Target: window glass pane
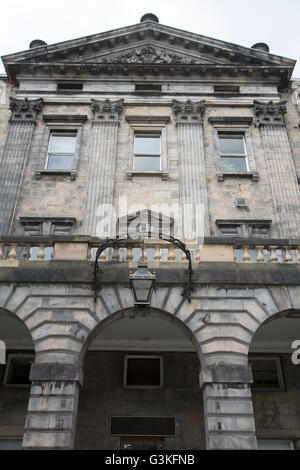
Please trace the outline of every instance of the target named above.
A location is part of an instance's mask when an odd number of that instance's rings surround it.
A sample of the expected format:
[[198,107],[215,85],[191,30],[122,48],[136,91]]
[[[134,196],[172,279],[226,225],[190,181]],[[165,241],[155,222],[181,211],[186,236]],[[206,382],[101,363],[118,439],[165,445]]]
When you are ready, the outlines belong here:
[[151,135],[147,136],[143,135],[135,135],[135,139],[134,152],[135,154],[154,155],[160,155],[160,135],[155,135],[157,136]]
[[253,383],[252,388],[273,388],[277,389],[280,388],[278,373],[277,367],[276,363],[274,359],[264,360],[258,360],[252,359],[248,362],[251,364],[253,375]]
[[22,439],[0,439],[0,450],[21,450],[22,448]]
[[160,386],[160,359],[152,358],[127,358],[127,386]]
[[258,450],[291,450],[290,441],[270,441],[258,440]]
[[226,172],[246,172],[247,168],[246,161],[244,157],[221,157],[220,162],[220,170]]
[[153,157],[149,156],[145,157],[141,156],[136,156],[135,159],[134,166],[134,170],[147,171],[145,170],[152,171],[160,171],[160,157]]
[[47,169],[55,169],[72,170],[73,168],[73,162],[74,158],[73,155],[57,155],[49,154],[48,161]]
[[233,138],[219,137],[220,151],[221,154],[234,155],[241,155],[245,154],[244,143],[243,138],[241,137]]
[[35,358],[27,357],[18,357],[20,358],[14,357],[16,358],[11,358],[10,366],[8,375],[6,383],[13,385],[19,385],[30,384],[29,377],[31,365]]
[[76,136],[75,134],[71,135],[57,135],[53,134],[54,135],[51,135],[50,145],[50,149],[49,147],[50,152],[67,153],[75,153]]

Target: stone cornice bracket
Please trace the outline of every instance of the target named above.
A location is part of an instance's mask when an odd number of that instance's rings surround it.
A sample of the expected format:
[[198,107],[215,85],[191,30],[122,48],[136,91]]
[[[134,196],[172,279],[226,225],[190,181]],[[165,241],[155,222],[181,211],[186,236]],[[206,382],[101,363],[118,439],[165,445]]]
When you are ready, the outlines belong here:
[[9,107],[12,112],[11,119],[10,117],[10,122],[36,123],[37,115],[41,112],[43,105],[43,98],[33,100],[29,100],[26,98],[23,100],[12,97],[8,98],[10,99]]
[[286,105],[287,101],[275,102],[271,101],[267,103],[260,102],[255,100],[253,105],[255,117],[255,123],[257,127],[264,126],[285,126],[285,121],[284,116],[287,112]]
[[185,124],[189,125],[193,124],[198,125],[203,123],[203,117],[205,110],[205,101],[193,102],[189,100],[182,102],[175,100],[173,100],[172,105],[173,112],[175,116],[175,120],[177,124]]
[[111,123],[119,124],[120,120],[120,117],[124,110],[124,100],[122,99],[113,102],[108,99],[101,101],[95,99],[91,99],[91,107],[93,115],[93,122],[106,123],[113,124]]

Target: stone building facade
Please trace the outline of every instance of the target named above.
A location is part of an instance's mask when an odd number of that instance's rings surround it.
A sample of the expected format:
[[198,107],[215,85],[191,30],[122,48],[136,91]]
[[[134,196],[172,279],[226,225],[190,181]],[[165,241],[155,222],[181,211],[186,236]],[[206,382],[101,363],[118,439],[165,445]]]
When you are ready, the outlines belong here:
[[[300,347],[300,183],[299,83],[291,78],[296,61],[272,54],[263,42],[248,48],[162,25],[154,14],[146,14],[137,25],[51,45],[35,39],[28,50],[2,57],[7,75],[0,76],[0,340],[6,344],[6,364],[0,365],[0,448],[51,449],[248,449],[267,448],[300,449],[300,367],[296,350]],[[156,278],[148,300],[138,304],[130,278],[138,269],[147,270]]]

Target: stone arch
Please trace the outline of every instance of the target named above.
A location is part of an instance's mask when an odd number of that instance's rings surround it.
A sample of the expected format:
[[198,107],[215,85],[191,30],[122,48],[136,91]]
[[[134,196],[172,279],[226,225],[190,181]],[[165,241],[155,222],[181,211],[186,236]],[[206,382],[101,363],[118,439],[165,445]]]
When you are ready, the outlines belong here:
[[[197,351],[201,364],[202,355],[200,346],[194,333],[192,316],[197,307],[197,300],[189,302],[182,297],[182,286],[178,287],[160,287],[155,290],[152,297],[149,311],[155,316],[164,318],[176,324],[180,328],[189,336]],[[93,329],[91,329],[85,340],[79,355],[79,361],[81,365],[84,357],[89,345],[95,336],[107,325],[116,320],[121,318],[129,312],[134,310],[134,300],[130,289],[122,286],[113,286],[109,287],[105,287],[100,291],[95,312],[97,320]]]
[[107,317],[98,324],[86,339],[84,346],[80,353],[80,364],[82,364],[86,353],[90,345],[97,335],[106,328],[113,323],[124,318],[129,317],[133,315],[136,317],[146,317],[150,316],[160,318],[163,320],[166,320],[174,325],[182,331],[184,335],[188,338],[195,347],[198,354],[198,345],[197,341],[192,332],[181,320],[167,312],[161,310],[150,308],[146,310],[135,310],[131,308],[124,310],[120,310],[114,313]]

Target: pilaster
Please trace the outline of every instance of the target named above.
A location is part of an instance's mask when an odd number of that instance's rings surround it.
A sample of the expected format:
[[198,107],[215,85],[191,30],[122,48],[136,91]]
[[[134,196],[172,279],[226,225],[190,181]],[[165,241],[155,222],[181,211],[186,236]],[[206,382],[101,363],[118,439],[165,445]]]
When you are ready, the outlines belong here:
[[[197,231],[197,236],[209,236],[208,204],[203,136],[203,116],[205,109],[204,101],[198,102],[192,102],[190,99],[185,102],[181,102],[173,100],[173,110],[178,131],[178,143],[180,167],[180,200],[182,213],[183,215],[182,220],[185,227],[192,225],[193,229]],[[183,238],[189,238],[185,232],[183,228]]]
[[26,98],[22,100],[10,97],[10,109],[12,112],[8,127],[8,132],[0,164],[0,235],[9,234],[13,220],[15,210],[26,164],[35,124],[43,103],[42,99],[30,100]]
[[25,431],[23,441],[23,449],[73,449],[76,429],[76,423],[79,393],[79,386],[82,382],[82,373],[80,369],[72,364],[53,363],[32,364],[30,378],[32,383],[25,426]]
[[249,367],[238,365],[232,365],[230,366],[214,366],[203,370],[200,375],[200,384],[203,390],[204,416],[205,420],[206,440],[206,450],[253,450],[257,449],[257,445],[251,391],[252,373]]
[[[123,99],[112,103],[110,100],[100,101],[93,99],[91,106],[93,114],[92,134],[89,158],[90,156],[88,179],[89,183],[85,211],[85,217],[83,225],[83,233],[92,236],[110,236],[111,228],[111,221],[113,196],[115,168],[117,152],[117,145],[118,129],[120,121],[120,116],[123,111]],[[103,233],[98,224],[104,217],[108,220],[107,233]]]
[[285,124],[286,102],[273,103],[275,102],[265,103],[254,101],[254,113],[256,117],[256,125],[260,127],[269,177],[277,218],[279,236],[283,238],[298,238],[299,235],[300,219],[299,209],[300,205],[300,196],[296,170]]

